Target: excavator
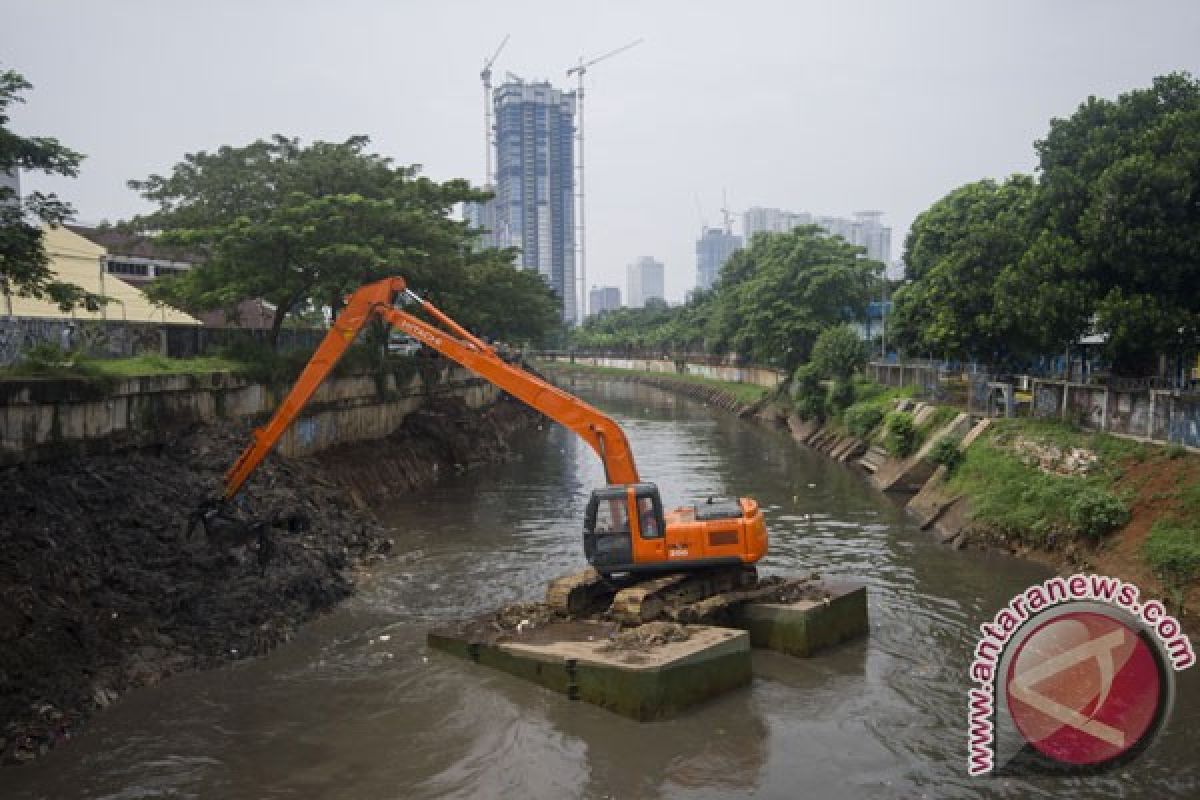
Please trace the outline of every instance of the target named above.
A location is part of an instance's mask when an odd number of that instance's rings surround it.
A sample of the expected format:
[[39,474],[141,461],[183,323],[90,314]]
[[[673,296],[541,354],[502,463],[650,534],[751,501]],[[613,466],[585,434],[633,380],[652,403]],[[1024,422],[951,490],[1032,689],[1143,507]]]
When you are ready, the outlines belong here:
[[[505,360],[493,348],[408,287],[402,277],[392,277],[359,287],[351,296],[298,379],[269,421],[253,432],[251,442],[225,475],[221,502],[232,502],[369,320],[377,318],[483,378],[581,437],[600,456],[607,484],[594,490],[587,505],[583,528],[583,547],[590,569],[550,582],[546,602],[565,614],[581,613],[603,598],[619,616],[635,620],[649,616],[670,598],[691,602],[755,584],[755,564],[766,554],[768,543],[763,514],[752,498],[702,502],[665,511],[657,485],[641,480],[625,433],[611,417],[517,364]],[[409,312],[408,306],[425,313],[432,323]]]

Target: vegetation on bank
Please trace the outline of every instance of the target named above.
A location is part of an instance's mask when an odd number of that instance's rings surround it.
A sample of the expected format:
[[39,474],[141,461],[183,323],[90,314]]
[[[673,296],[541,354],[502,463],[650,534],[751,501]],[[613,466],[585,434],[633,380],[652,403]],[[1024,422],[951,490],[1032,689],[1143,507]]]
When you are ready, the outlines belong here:
[[[1030,546],[1050,549],[1080,537],[1095,543],[1128,521],[1131,494],[1121,480],[1126,462],[1150,458],[1151,446],[1099,433],[1086,432],[1057,421],[1026,419],[994,420],[988,431],[968,449],[960,464],[951,472],[950,485],[970,498],[974,519],[995,533]],[[1072,453],[1095,453],[1096,462],[1071,465]]]

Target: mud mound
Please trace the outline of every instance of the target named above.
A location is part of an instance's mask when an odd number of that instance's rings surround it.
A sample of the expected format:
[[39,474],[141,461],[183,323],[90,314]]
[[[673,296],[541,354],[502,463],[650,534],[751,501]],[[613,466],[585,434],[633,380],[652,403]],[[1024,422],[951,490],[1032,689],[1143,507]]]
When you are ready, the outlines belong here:
[[[211,536],[186,530],[188,513],[218,491],[223,473],[250,439],[248,424],[197,428],[162,446],[110,455],[12,467],[0,472],[0,672],[0,763],[31,759],[68,736],[79,721],[130,687],[152,684],[173,673],[261,654],[290,637],[297,626],[335,604],[353,591],[349,567],[383,557],[392,545],[386,534],[327,465],[325,457],[289,460],[270,455],[252,478],[230,524],[214,526]],[[501,457],[505,451],[489,415],[470,412],[461,404],[441,402],[428,414],[414,414],[401,432],[385,441],[354,446],[371,466],[382,453],[389,462],[413,464],[411,480],[383,471],[355,473],[361,486],[394,492],[429,482],[453,466],[473,435],[494,443],[476,451],[480,459]],[[537,417],[506,411],[507,430]]]

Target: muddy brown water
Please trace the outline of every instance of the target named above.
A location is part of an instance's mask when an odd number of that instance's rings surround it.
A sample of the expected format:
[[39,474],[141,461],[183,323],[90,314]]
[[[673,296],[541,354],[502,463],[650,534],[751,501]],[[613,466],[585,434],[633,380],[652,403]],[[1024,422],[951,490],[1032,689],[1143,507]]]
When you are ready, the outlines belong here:
[[977,627],[1018,591],[1049,574],[1041,567],[995,554],[953,552],[937,544],[851,471],[792,444],[784,435],[647,386],[576,379],[577,392],[621,419],[633,444],[643,474],[659,483],[666,503],[710,495],[754,494],[766,509],[772,540],[765,570],[863,578],[870,587],[871,636],[809,661],[757,651],[754,684],[671,721],[641,724],[425,648],[422,637],[430,625],[539,595],[545,580],[581,566],[580,519],[590,488],[603,480],[600,464],[588,449],[560,428],[527,433],[518,444],[520,460],[451,477],[432,490],[391,500],[380,512],[397,530],[397,557],[368,578],[358,595],[268,656],[130,693],[95,719],[77,739],[29,766],[0,770],[0,797],[8,798],[620,798],[1200,797],[1200,668],[1181,674],[1169,729],[1144,756],[1120,770],[1096,777],[971,779],[965,775],[966,670]]

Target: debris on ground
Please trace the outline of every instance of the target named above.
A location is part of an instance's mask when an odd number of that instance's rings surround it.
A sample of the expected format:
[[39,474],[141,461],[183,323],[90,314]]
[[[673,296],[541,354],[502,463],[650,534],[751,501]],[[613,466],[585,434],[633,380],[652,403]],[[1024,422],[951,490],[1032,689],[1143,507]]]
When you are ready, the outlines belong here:
[[677,623],[664,621],[655,621],[625,630],[612,636],[610,642],[601,648],[600,652],[627,651],[647,651],[670,643],[686,641],[691,637],[685,626]]

